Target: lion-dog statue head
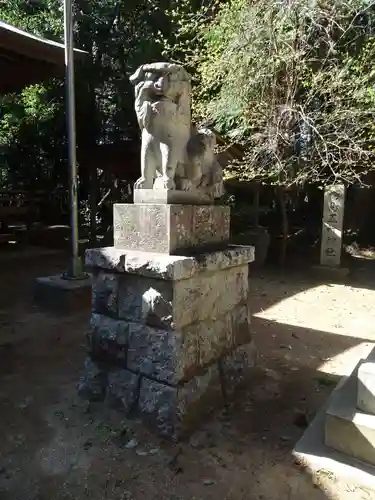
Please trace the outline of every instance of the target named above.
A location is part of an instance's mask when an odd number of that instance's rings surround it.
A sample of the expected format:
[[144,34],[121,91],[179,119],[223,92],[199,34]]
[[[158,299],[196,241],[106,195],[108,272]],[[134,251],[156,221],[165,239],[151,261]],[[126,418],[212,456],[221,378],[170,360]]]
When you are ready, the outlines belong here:
[[165,62],[141,65],[130,78],[130,82],[135,86],[135,109],[139,125],[142,132],[141,177],[135,184],[135,188],[152,188],[156,179],[155,187],[162,187],[168,189],[175,189],[174,178],[178,164],[185,162],[186,146],[190,136],[191,122],[191,110],[190,95],[191,89],[190,76],[182,66]]

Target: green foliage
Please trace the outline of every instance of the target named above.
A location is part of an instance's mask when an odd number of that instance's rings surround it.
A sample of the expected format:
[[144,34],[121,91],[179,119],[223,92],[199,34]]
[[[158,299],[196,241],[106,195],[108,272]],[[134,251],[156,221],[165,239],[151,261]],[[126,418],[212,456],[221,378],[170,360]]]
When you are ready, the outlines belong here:
[[[137,66],[145,62],[160,59],[162,48],[157,35],[167,28],[164,10],[170,1],[136,0],[126,2],[122,0],[76,0],[74,4],[74,30],[75,46],[86,50],[89,55],[84,65],[76,65],[77,129],[78,146],[82,152],[104,143],[113,143],[130,138],[138,138],[138,128],[133,107],[133,89],[127,79]],[[52,181],[67,187],[68,175],[63,80],[56,80],[28,88],[20,95],[5,96],[1,100],[0,132],[1,180],[3,187],[39,183],[39,187],[49,189]],[[0,4],[0,19],[31,33],[62,42],[63,37],[63,5],[61,0],[9,0]],[[87,182],[81,169],[81,184]]]
[[196,120],[211,124],[231,141],[241,144],[245,151],[244,157],[232,163],[226,176],[249,180],[256,178],[272,183],[286,185],[314,182],[359,182],[363,174],[374,167],[374,93],[375,19],[374,6],[365,0],[336,0],[324,1],[297,0],[282,2],[275,0],[262,0],[255,2],[244,0],[230,0],[220,6],[216,17],[208,24],[202,20],[203,10],[198,13],[194,20],[187,19],[180,33],[190,33],[193,48],[199,38],[199,53],[186,49],[185,63],[194,68],[198,84],[194,95]]
[[192,76],[193,91],[195,92],[195,98],[192,103],[193,111],[196,118],[199,119],[199,106],[200,102],[205,95],[205,90],[202,86],[201,69],[202,64],[205,59],[204,55],[207,51],[206,42],[206,33],[220,8],[221,4],[225,5],[225,0],[181,0],[177,2],[171,2],[172,6],[165,10],[165,14],[167,21],[168,30],[163,33],[160,30],[158,39],[163,48],[162,53],[164,59],[172,61],[185,66],[189,71]]
[[82,96],[88,101],[95,99],[93,104],[97,130],[94,134],[97,143],[111,143],[138,135],[138,128],[133,107],[133,88],[128,79],[131,73],[141,64],[148,61],[155,61],[161,58],[161,47],[156,36],[166,23],[163,11],[163,2],[140,0],[134,0],[130,2],[107,0],[100,2],[92,0],[76,0],[75,17],[77,25],[76,36],[76,44],[91,54],[90,63],[84,66],[83,74],[77,77],[77,86],[82,85]]
[[8,0],[0,4],[0,19],[3,21],[36,35],[59,41],[63,32],[63,3],[59,0],[38,0],[37,2],[28,0]]
[[0,102],[2,113],[0,123],[0,158],[2,174],[1,176],[2,188],[14,188],[19,187],[32,189],[41,188],[48,190],[55,188],[59,184],[66,184],[66,174],[63,168],[64,149],[63,104],[57,88],[50,88],[43,85],[35,85],[25,89],[18,95],[14,94],[1,97]]
[[[74,0],[75,44],[89,53],[86,64],[76,68],[77,115],[79,147],[89,149],[102,143],[117,143],[125,139],[138,139],[138,129],[133,108],[133,89],[127,79],[137,66],[145,62],[168,59],[184,64],[193,75],[193,109],[196,122],[214,127],[231,142],[241,145],[244,155],[229,166],[225,175],[239,179],[259,179],[269,183],[287,185],[309,182],[359,182],[364,172],[374,169],[375,137],[374,104],[375,16],[374,7],[366,0],[287,0],[257,0],[130,0]],[[20,95],[5,96],[1,100],[0,132],[1,182],[7,184],[67,185],[65,118],[63,81],[56,80],[28,88]],[[32,33],[62,41],[63,13],[61,0],[9,0],[0,4],[0,18]]]
[[[65,134],[63,120],[64,107],[63,98],[63,88],[60,81],[54,81],[49,84],[32,86],[23,90],[22,94],[16,95],[0,96],[0,107],[1,111],[0,120],[0,186],[4,188],[24,187],[32,189],[44,186],[47,191],[61,183],[66,184],[67,176],[63,168],[64,146],[64,138]],[[45,36],[54,40],[60,40],[63,28],[61,2],[57,0],[42,0],[38,3],[21,0],[9,0],[0,5],[0,19],[36,35]]]

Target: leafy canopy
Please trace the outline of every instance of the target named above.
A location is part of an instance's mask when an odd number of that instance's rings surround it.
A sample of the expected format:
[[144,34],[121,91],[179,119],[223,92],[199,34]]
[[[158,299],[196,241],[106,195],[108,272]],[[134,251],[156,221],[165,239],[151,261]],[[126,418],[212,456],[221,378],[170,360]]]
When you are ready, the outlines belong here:
[[[359,182],[364,173],[374,168],[374,116],[375,102],[374,71],[375,49],[375,3],[367,0],[257,0],[231,0],[225,3],[215,2],[195,15],[191,12],[185,16],[183,26],[178,30],[181,39],[190,40],[185,52],[178,52],[179,60],[191,68],[198,83],[195,87],[195,116],[198,121],[210,123],[230,140],[241,145],[244,151],[243,157],[233,162],[227,170],[227,176],[242,179],[260,179],[272,183],[285,185],[300,184],[306,182]],[[169,53],[173,56],[175,49],[168,47]]]

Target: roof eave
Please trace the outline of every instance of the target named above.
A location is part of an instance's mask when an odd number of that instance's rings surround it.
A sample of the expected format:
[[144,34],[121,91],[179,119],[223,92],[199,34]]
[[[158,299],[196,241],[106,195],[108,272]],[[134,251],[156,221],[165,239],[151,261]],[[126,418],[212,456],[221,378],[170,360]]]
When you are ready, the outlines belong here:
[[[1,21],[0,22],[0,52],[2,48],[14,53],[32,59],[50,63],[60,66],[64,66],[64,44],[49,40],[33,35]],[[88,52],[78,49],[74,49],[75,59],[83,59],[89,55]]]

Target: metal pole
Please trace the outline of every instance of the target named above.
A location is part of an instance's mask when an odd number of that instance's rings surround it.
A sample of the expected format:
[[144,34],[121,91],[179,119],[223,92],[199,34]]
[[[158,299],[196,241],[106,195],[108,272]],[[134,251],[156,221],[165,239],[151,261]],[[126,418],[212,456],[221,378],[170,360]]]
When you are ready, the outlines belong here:
[[64,0],[64,27],[65,49],[66,92],[66,110],[68,133],[69,166],[70,170],[70,191],[71,213],[72,262],[71,268],[66,276],[67,278],[78,279],[82,277],[82,267],[79,255],[78,214],[77,172],[76,145],[75,110],[74,68],[73,35],[73,17],[72,0]]

